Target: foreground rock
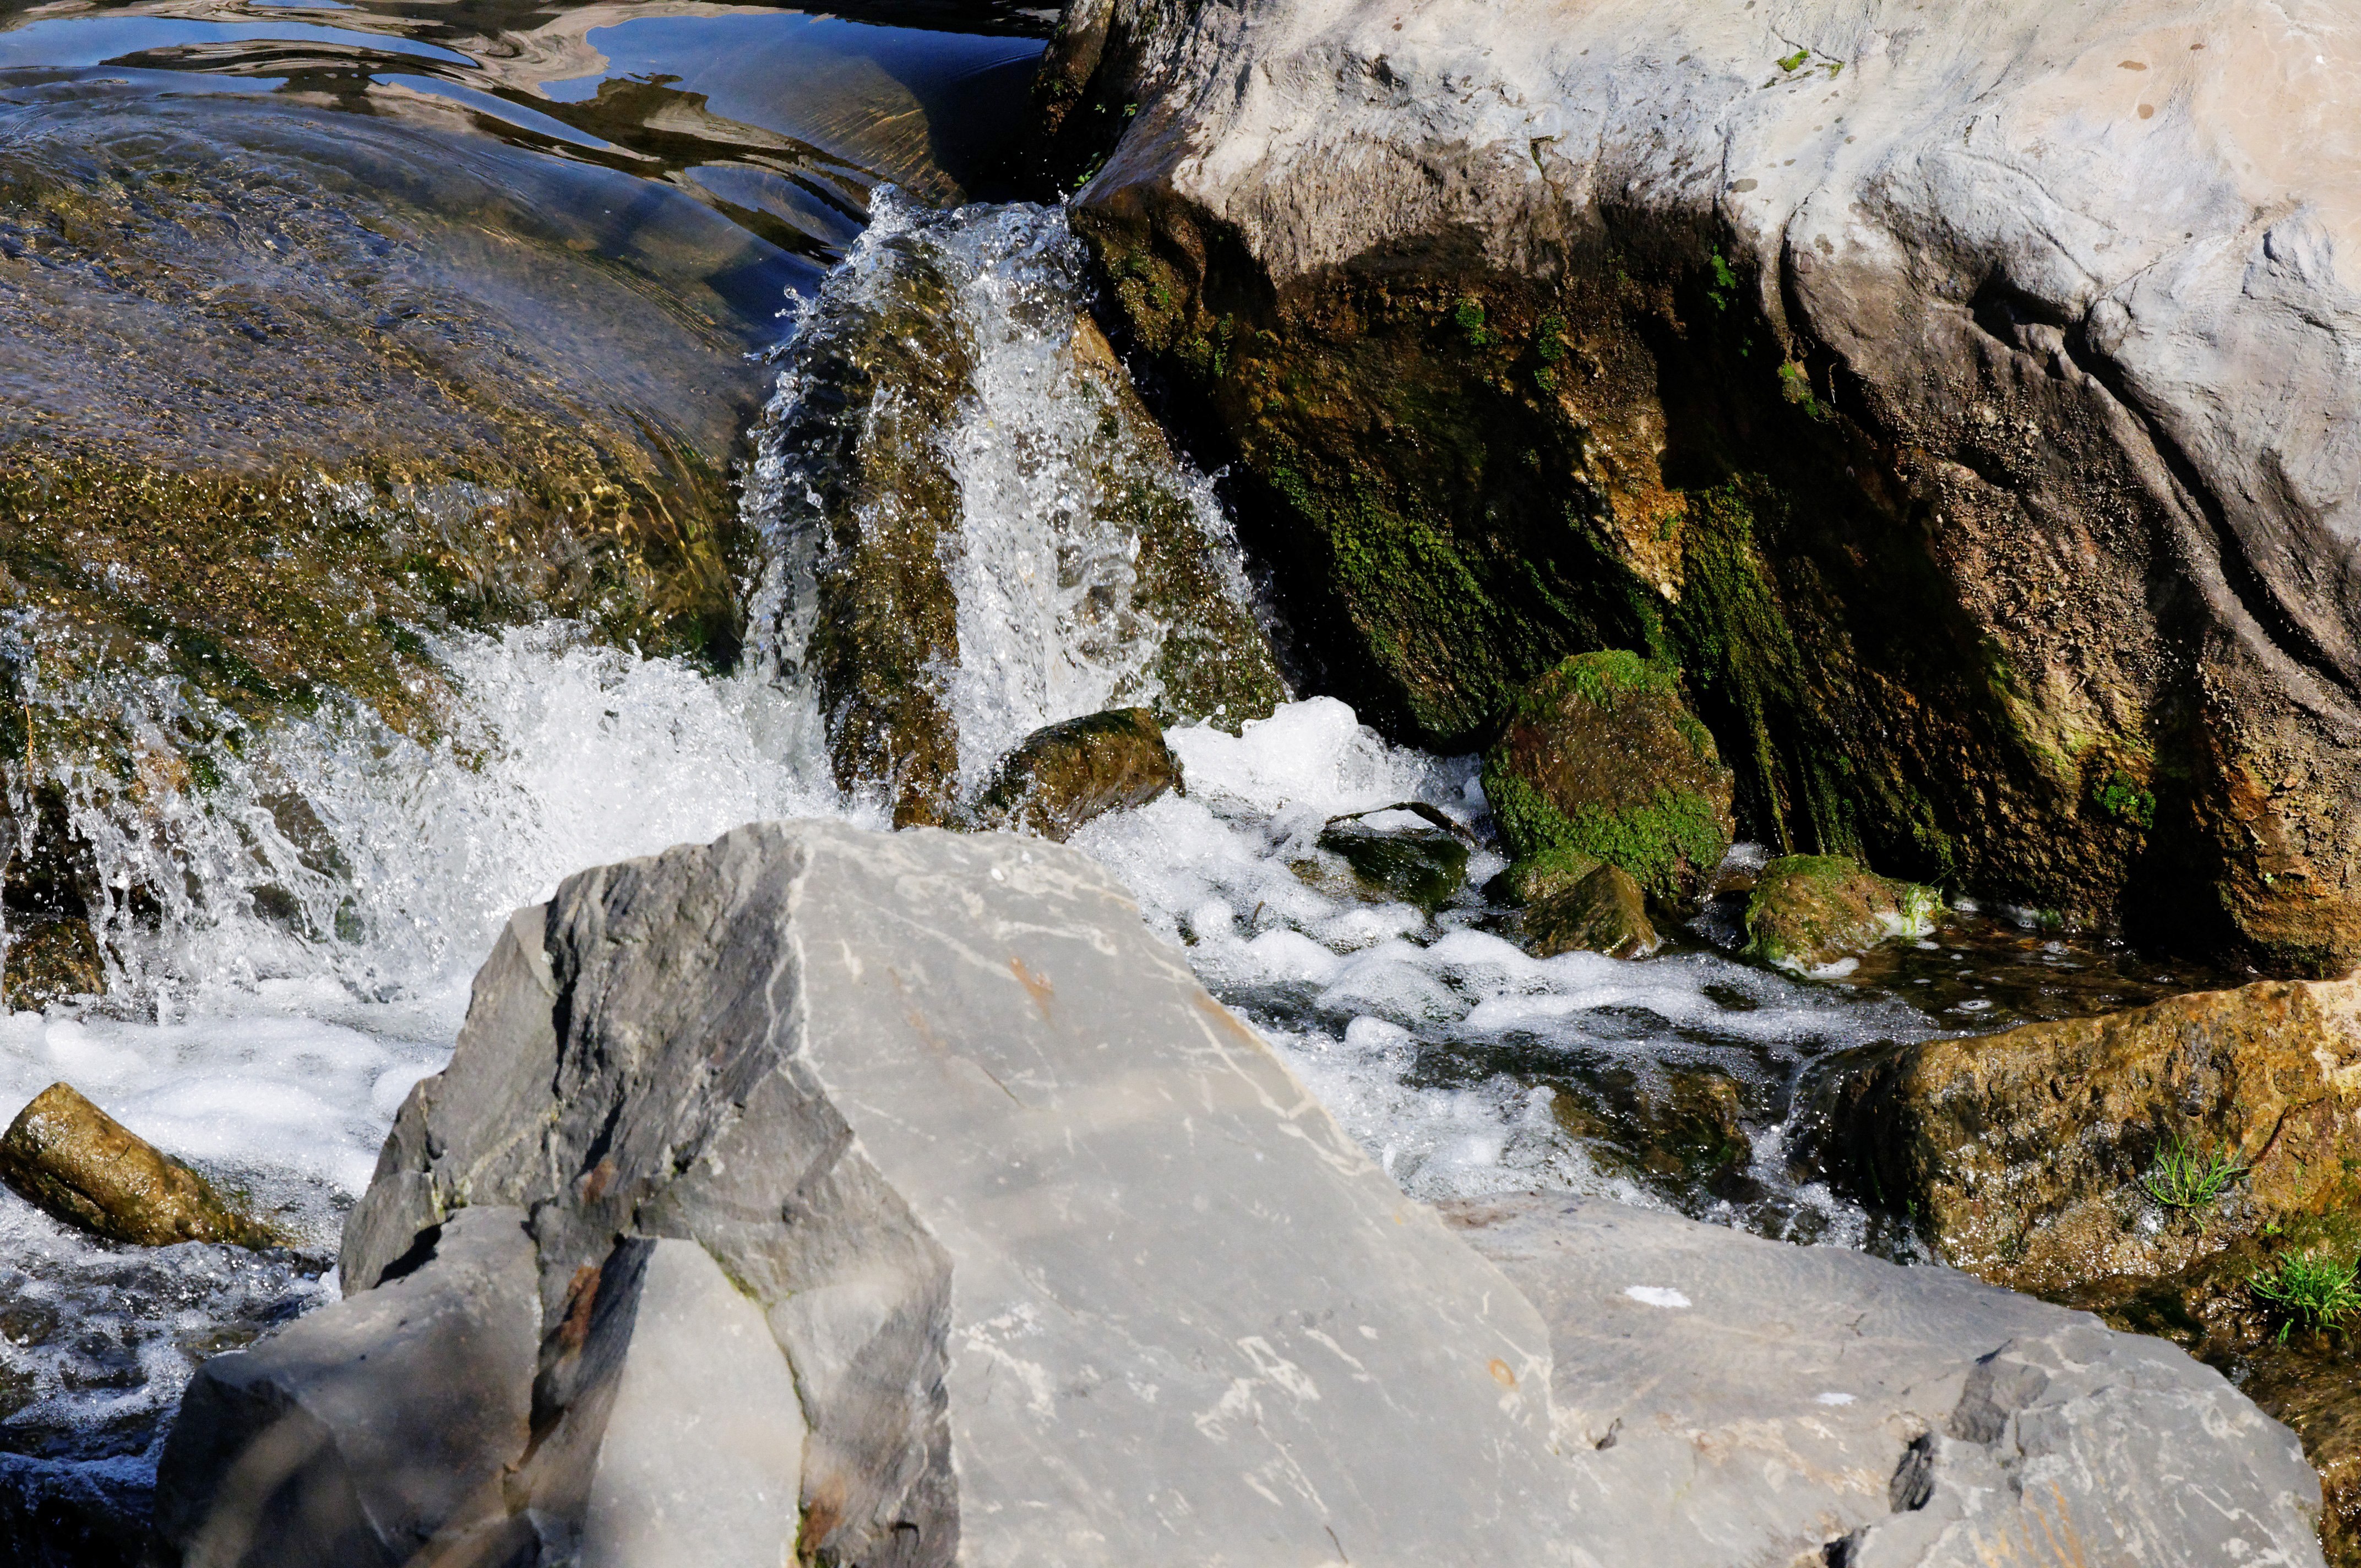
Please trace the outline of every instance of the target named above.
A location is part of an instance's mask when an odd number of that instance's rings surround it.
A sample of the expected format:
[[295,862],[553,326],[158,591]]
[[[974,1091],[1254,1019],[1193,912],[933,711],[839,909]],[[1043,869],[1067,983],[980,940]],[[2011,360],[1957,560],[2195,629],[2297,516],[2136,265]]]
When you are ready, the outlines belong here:
[[[2055,1292],[2100,1277],[2170,1275],[2237,1238],[2303,1215],[2355,1209],[2361,1198],[2361,981],[2267,981],[2233,991],[2191,994],[2103,1017],[2040,1023],[1990,1036],[1927,1040],[1892,1051],[1844,1083],[1831,1115],[1830,1146],[1855,1183],[1886,1208],[1913,1213],[1949,1262],[2021,1288]],[[2225,1172],[2209,1192],[2202,1170]]]
[[[1390,1185],[1246,1027],[1210,999],[1093,863],[1033,839],[771,825],[569,879],[551,905],[517,916],[481,975],[452,1066],[412,1091],[345,1239],[346,1301],[309,1320],[297,1372],[262,1351],[199,1386],[360,1387],[409,1374],[362,1356],[405,1300],[435,1299],[484,1323],[527,1323],[539,1362],[511,1350],[385,1408],[460,1404],[441,1421],[468,1442],[450,1474],[507,1474],[495,1491],[412,1486],[367,1510],[391,1562],[422,1533],[451,1562],[554,1562],[600,1528],[602,1485],[691,1465],[659,1441],[718,1402],[809,1429],[796,1444],[779,1427],[745,1453],[787,1453],[762,1483],[809,1555],[834,1563],[1293,1562],[1577,1562],[1548,1424],[1543,1325],[1517,1291]],[[343,1444],[344,1423],[282,1424],[278,1396],[235,1404],[193,1394],[159,1480],[170,1539],[253,1567],[324,1562],[327,1538],[269,1532],[280,1518],[342,1519],[372,1446]],[[757,1313],[768,1332],[736,1354],[740,1376],[653,1376],[650,1244],[711,1260],[691,1342]],[[511,1235],[519,1264],[480,1290],[446,1249],[484,1231]],[[745,1475],[717,1472],[681,1507],[752,1510]],[[399,1423],[368,1403],[348,1420],[390,1435]]]
[[67,1083],[49,1086],[23,1108],[0,1138],[0,1181],[55,1219],[114,1241],[156,1247],[195,1240],[258,1247],[280,1245],[284,1238],[230,1202],[201,1175],[134,1135]]
[[1574,887],[1602,863],[1621,867],[1653,901],[1675,911],[1692,906],[1733,840],[1731,779],[1708,734],[1683,705],[1675,676],[1630,652],[1583,653],[1565,662],[1516,697],[1503,735],[1485,755],[1484,793],[1517,860],[1509,875],[1520,897],[1535,903]]
[[1541,1197],[1446,1204],[1445,1218],[1532,1299],[1548,1323],[1557,1430],[1574,1462],[1580,1534],[1597,1562],[1829,1563],[1868,1568],[1986,1568],[1990,1563],[2317,1564],[2318,1485],[2293,1437],[2213,1372],[2175,1348],[1936,1267],[1904,1268],[1838,1247],[1799,1248],[1599,1200]]
[[1004,761],[969,814],[973,827],[988,829],[1023,829],[1061,843],[1083,824],[1108,812],[1142,806],[1182,784],[1181,771],[1150,710],[1133,707],[1051,724],[1033,733]]
[[1511,0],[1477,16],[1438,0],[1253,0],[1220,6],[1074,0],[1041,79],[1050,157],[1083,184],[1076,205],[1136,340],[1226,447],[1277,547],[1294,615],[1334,630],[1334,687],[1368,717],[1456,749],[1479,740],[1525,682],[1579,648],[1633,647],[1682,667],[1763,838],[2304,974],[2339,973],[2361,954],[2361,847],[2345,806],[2361,792],[2361,608],[2354,556],[2361,449],[2349,441],[2361,317],[2354,247],[2361,16],[2234,0],[2162,7],[2062,7],[2038,0],[1903,11],[1867,0],[1785,7]]
[[1786,856],[1767,863],[1749,897],[1743,920],[1750,953],[1776,967],[1804,975],[1830,969],[1895,938],[1919,938],[1930,931],[1938,899],[1931,889],[1879,876],[1842,856]]

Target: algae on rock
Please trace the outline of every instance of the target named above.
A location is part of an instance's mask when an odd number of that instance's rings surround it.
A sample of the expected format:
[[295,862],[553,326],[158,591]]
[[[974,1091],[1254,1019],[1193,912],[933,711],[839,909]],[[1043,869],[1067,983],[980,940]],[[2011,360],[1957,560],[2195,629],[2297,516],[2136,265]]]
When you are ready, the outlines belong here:
[[1811,974],[1857,957],[1887,940],[1926,936],[1940,902],[1933,889],[1875,875],[1850,859],[1829,856],[1784,856],[1767,863],[1751,894],[1743,917],[1750,955],[1791,972]]

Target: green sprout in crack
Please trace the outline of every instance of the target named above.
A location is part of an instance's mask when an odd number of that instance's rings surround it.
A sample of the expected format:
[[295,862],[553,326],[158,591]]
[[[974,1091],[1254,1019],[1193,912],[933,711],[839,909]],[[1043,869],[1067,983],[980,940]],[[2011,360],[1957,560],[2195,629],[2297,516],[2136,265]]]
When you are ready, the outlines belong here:
[[1776,62],[1782,71],[1791,73],[1801,68],[1810,56],[1810,50],[1806,49],[1799,49],[1792,54]]
[[2225,1153],[2203,1154],[2176,1138],[2158,1151],[2147,1173],[2140,1179],[2139,1186],[2160,1207],[2176,1210],[2193,1210],[2213,1205],[2248,1168]]
[[2320,1330],[2335,1326],[2341,1320],[2361,1310],[2361,1288],[2356,1288],[2356,1266],[2328,1252],[2310,1251],[2283,1255],[2273,1266],[2249,1277],[2248,1288],[2282,1319],[2278,1339],[2283,1344],[2293,1329]]

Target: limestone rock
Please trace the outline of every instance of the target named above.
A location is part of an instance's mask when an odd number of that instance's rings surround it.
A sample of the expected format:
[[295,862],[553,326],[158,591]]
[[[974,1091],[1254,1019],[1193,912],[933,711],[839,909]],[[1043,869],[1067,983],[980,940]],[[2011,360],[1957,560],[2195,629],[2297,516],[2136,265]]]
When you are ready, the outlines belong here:
[[258,1248],[283,1244],[285,1238],[228,1201],[201,1175],[130,1132],[67,1083],[51,1084],[25,1106],[0,1137],[0,1181],[54,1218],[115,1241],[155,1246],[201,1240]]
[[1246,0],[1231,6],[1074,0],[1042,77],[1045,127],[1090,174],[1074,202],[1133,336],[1188,413],[1224,438],[1291,615],[1334,631],[1329,685],[1376,722],[1456,748],[1477,742],[1530,679],[1580,648],[1642,648],[1681,666],[1759,833],[1784,850],[1819,851],[2311,975],[2342,972],[2361,950],[2361,597],[2356,565],[2361,447],[2348,440],[2361,337],[2360,197],[2341,172],[2361,159],[2361,16],[2234,0],[2158,7],[2061,6],[2041,0],[1902,9],[1878,0],[1691,7],[1632,0],[1510,0],[1479,14],[1436,0]]
[[488,1206],[458,1213],[417,1243],[425,1258],[413,1271],[294,1323],[257,1347],[207,1361],[192,1382],[159,1465],[156,1524],[185,1568],[302,1568],[302,1564],[405,1564],[524,1454],[541,1319],[533,1282],[533,1249],[519,1211]]
[[1821,970],[1865,952],[1889,939],[1923,937],[1932,928],[1932,916],[1940,904],[1931,889],[1876,875],[1847,858],[1829,856],[1785,856],[1768,862],[1752,893],[1743,916],[1750,953],[1776,967],[1804,975]]
[[[585,1453],[621,1440],[629,1374],[600,1417],[605,1310],[649,1240],[694,1241],[751,1299],[787,1363],[808,1431],[799,1475],[803,1551],[824,1562],[1008,1563],[1322,1560],[1576,1562],[1542,1398],[1541,1325],[1519,1295],[1389,1184],[1249,1031],[1211,1000],[1095,863],[1035,839],[774,824],[569,879],[547,910],[519,915],[483,971],[451,1068],[412,1091],[347,1232],[342,1266],[356,1306],[424,1227],[471,1204],[516,1205],[532,1212],[544,1334],[531,1460],[510,1485],[557,1521],[589,1508]],[[514,1512],[468,1534],[480,1553],[519,1539]]]
[[1062,843],[1082,824],[1108,812],[1139,806],[1182,784],[1181,771],[1151,712],[1142,707],[1089,715],[1048,726],[1029,735],[1002,763],[970,813],[974,826],[987,829],[1023,829]]
[[1649,957],[1663,942],[1647,916],[1644,896],[1638,883],[1620,866],[1602,864],[1571,887],[1529,906],[1522,917],[1526,948],[1538,958],[1567,951],[1589,950],[1624,959]]
[[1839,1247],[1797,1247],[1600,1200],[1542,1196],[1446,1203],[1445,1218],[1532,1298],[1548,1322],[1560,1445],[1570,1454],[1581,1537],[1595,1562],[1830,1563],[1884,1568],[1982,1568],[1993,1562],[2138,1563],[2158,1568],[2246,1563],[2321,1563],[2312,1525],[2319,1487],[2294,1439],[2217,1374],[2175,1348],[1933,1266],[1905,1268]]
[[[2361,1205],[2361,981],[2267,981],[2226,992],[2196,993],[2102,1017],[2039,1023],[1988,1036],[1926,1041],[1892,1050],[1844,1081],[1830,1117],[1831,1161],[1884,1207],[1912,1212],[1948,1261],[2020,1288],[2053,1292],[2114,1276],[2165,1277],[2270,1223]],[[2230,1169],[2217,1193],[2178,1203],[2158,1166],[2176,1155]]]
[[1486,755],[1483,776],[1486,796],[1519,863],[1512,873],[1527,901],[1544,898],[1584,879],[1599,861],[1619,866],[1637,882],[1649,898],[1675,910],[1691,905],[1730,848],[1734,833],[1731,773],[1721,762],[1711,737],[1682,703],[1675,677],[1632,653],[1585,653],[1567,660],[1517,697],[1503,734]]

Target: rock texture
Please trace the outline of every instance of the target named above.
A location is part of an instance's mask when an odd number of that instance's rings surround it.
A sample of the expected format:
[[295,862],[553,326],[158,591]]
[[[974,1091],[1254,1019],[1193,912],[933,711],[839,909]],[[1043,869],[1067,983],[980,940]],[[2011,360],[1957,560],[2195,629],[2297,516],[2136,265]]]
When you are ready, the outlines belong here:
[[1876,875],[1848,858],[1826,856],[1786,856],[1769,861],[1751,893],[1743,918],[1750,953],[1778,968],[1806,974],[1841,963],[1894,938],[1921,938],[1931,930],[1939,898],[1931,889]]
[[2361,597],[2354,589],[2361,446],[2353,441],[2361,117],[2353,114],[2361,22],[2341,5],[2206,0],[2163,8],[1788,0],[1736,7],[1508,0],[1487,5],[1271,0],[1221,5],[1074,0],[1041,80],[1047,159],[1087,181],[1076,200],[1129,332],[1224,448],[1302,620],[1334,636],[1331,685],[1397,729],[1458,747],[1481,739],[1527,681],[1580,648],[1634,647],[1680,667],[1732,766],[1750,831],[1784,851],[1821,852],[2301,973],[2339,973],[2361,950]]
[[201,1175],[130,1132],[67,1083],[51,1084],[21,1110],[0,1138],[0,1181],[54,1218],[115,1241],[158,1247],[193,1240],[259,1247],[280,1245],[286,1239],[226,1199]]
[[1569,887],[1533,905],[1523,916],[1524,946],[1535,957],[1549,957],[1565,951],[1592,950],[1624,959],[1649,957],[1663,942],[1647,916],[1643,894],[1638,883],[1620,866],[1602,865]]
[[[2361,981],[2268,981],[2228,992],[2196,993],[2102,1017],[2035,1024],[1992,1036],[1927,1040],[1892,1051],[1845,1082],[1832,1117],[1831,1145],[1855,1181],[1885,1207],[1912,1212],[1948,1261],[2022,1288],[2053,1292],[2111,1276],[2169,1276],[2235,1239],[2300,1217],[2350,1210],[2361,1202]],[[2178,1151],[2235,1169],[2218,1195],[2182,1208],[2159,1199],[2158,1159]]]
[[1048,726],[1028,736],[1001,764],[969,814],[972,826],[988,829],[1019,828],[1061,843],[1084,823],[1111,811],[1139,806],[1182,784],[1181,770],[1150,709],[1133,707],[1090,715]]
[[[815,823],[767,826],[569,879],[548,907],[518,916],[482,973],[451,1068],[412,1091],[345,1239],[346,1300],[302,1326],[325,1336],[428,1281],[438,1264],[384,1283],[430,1237],[489,1209],[530,1213],[530,1273],[502,1300],[542,1327],[538,1365],[501,1372],[503,1409],[530,1407],[531,1432],[514,1425],[503,1493],[451,1506],[442,1531],[480,1563],[544,1560],[596,1532],[598,1486],[659,1464],[647,1417],[631,1417],[657,1255],[693,1243],[740,1293],[768,1331],[752,1361],[783,1354],[808,1433],[786,1486],[801,1513],[801,1551],[826,1563],[1423,1562],[1576,1562],[1549,1432],[1543,1326],[1517,1291],[1396,1190],[1247,1029],[1211,1000],[1092,861],[1038,839],[920,832],[883,836]],[[175,1479],[232,1473],[168,1465],[176,1541],[193,1541],[254,1505],[250,1494]]]
[[1485,755],[1484,793],[1517,860],[1509,875],[1518,895],[1531,902],[1570,889],[1602,863],[1620,866],[1657,903],[1675,911],[1692,908],[1733,839],[1730,777],[1708,733],[1684,706],[1675,676],[1628,652],[1577,654],[1516,696],[1502,734]]
[[1578,1533],[1593,1563],[1848,1564],[1869,1568],[1985,1568],[1993,1563],[2317,1564],[2318,1485],[2291,1434],[2183,1352],[1938,1267],[1904,1268],[1841,1248],[1800,1248],[1598,1200],[1538,1197],[1446,1204],[1445,1217],[1532,1299],[1549,1325],[1560,1446],[1575,1456]]

